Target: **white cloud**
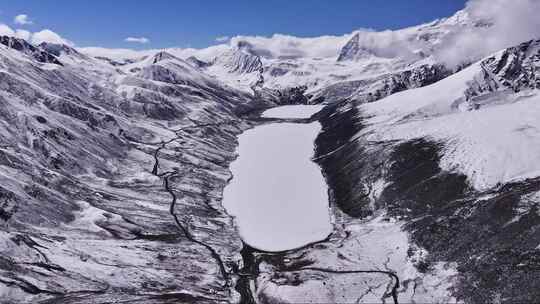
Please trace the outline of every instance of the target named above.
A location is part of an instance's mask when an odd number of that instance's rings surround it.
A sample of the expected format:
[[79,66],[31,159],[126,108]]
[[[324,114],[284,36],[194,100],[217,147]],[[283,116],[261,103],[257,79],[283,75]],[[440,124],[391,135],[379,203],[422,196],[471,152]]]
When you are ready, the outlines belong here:
[[65,39],[58,34],[48,29],[46,29],[32,34],[31,41],[34,44],[39,44],[43,42],[45,42],[57,44],[63,44],[68,45],[73,47],[74,43],[66,39]]
[[91,56],[102,57],[106,57],[114,60],[133,59],[138,59],[144,56],[152,55],[156,53],[161,50],[143,50],[121,49],[111,49],[99,47],[85,47],[81,48],[77,48],[77,50],[84,54]]
[[411,35],[411,31],[407,29],[394,31],[388,30],[376,32],[372,30],[364,29],[356,32],[359,38],[359,45],[361,46],[369,52],[374,55],[385,58],[392,58],[399,57],[403,59],[407,59],[416,57],[414,50],[420,47],[414,42],[410,41]]
[[12,29],[8,26],[4,24],[0,24],[0,35],[5,36],[15,36],[15,33],[13,29]]
[[[476,61],[497,51],[533,39],[540,39],[540,19],[537,14],[540,10],[540,0],[469,0],[463,12],[448,20],[450,28],[440,28],[441,37],[438,44],[434,46],[418,38],[418,27],[392,31],[376,31],[364,29],[352,33],[358,33],[360,46],[378,57],[411,59],[418,58],[417,52],[422,50],[424,54],[434,54],[436,60],[446,63],[450,68],[465,62]],[[353,35],[351,34],[340,36],[326,36],[311,38],[302,38],[280,34],[276,34],[271,37],[251,36],[237,36],[230,39],[231,45],[241,47],[254,54],[266,57],[323,57],[328,58],[337,57],[341,49]],[[452,25],[452,20],[457,20],[464,18],[470,19],[470,26]],[[428,28],[429,24],[422,27]]]
[[14,36],[21,39],[27,40],[27,41],[31,39],[32,33],[26,30],[21,29],[17,29],[15,32]]
[[230,40],[230,37],[228,36],[222,36],[218,37],[214,40],[217,42],[226,42]]
[[325,36],[310,38],[302,38],[280,34],[275,34],[271,37],[253,36],[238,36],[231,38],[231,44],[245,49],[254,54],[266,57],[337,57],[342,46],[350,39],[351,35],[349,34],[341,36]]
[[[394,31],[383,31],[377,32],[367,29],[363,29],[350,34],[339,36],[325,36],[309,38],[303,38],[280,34],[276,34],[270,37],[255,36],[217,37],[216,41],[222,43],[230,40],[230,45],[240,47],[254,54],[271,58],[284,57],[337,58],[342,47],[349,41],[353,34],[358,33],[360,45],[377,56],[391,58],[398,57],[408,59],[421,49],[427,55],[433,54],[436,60],[452,66],[468,61],[474,61],[502,49],[532,39],[540,39],[540,19],[537,15],[540,10],[540,0],[469,0],[463,13],[458,16],[465,18],[469,16],[470,20],[476,21],[481,20],[486,21],[492,26],[486,27],[478,27],[455,25],[450,24],[451,28],[444,28],[440,30],[444,34],[437,38],[438,42],[435,46],[417,38],[419,28],[412,28]],[[0,35],[8,35],[26,39],[36,44],[44,41],[57,43],[74,44],[48,29],[33,33],[19,29],[15,30],[4,24],[0,24]],[[183,53],[197,53],[198,57],[205,59],[215,55],[217,49],[212,47],[202,50],[177,50]],[[126,42],[146,44],[151,42],[147,37],[127,37]],[[220,43],[214,47],[225,48],[229,46]],[[29,21],[27,15],[24,20]]]
[[29,19],[28,15],[24,14],[20,14],[20,15],[15,16],[14,21],[15,24],[22,25],[29,25],[34,23]]
[[359,37],[359,45],[378,57],[393,58],[398,57],[406,59],[417,56],[414,51],[420,47],[414,43],[410,41],[416,30],[407,29],[394,31],[387,30],[377,32],[371,29],[361,29],[352,33],[339,36],[325,36],[304,38],[281,34],[275,34],[271,37],[255,36],[237,36],[230,38],[231,45],[239,47],[253,54],[269,58],[298,58],[302,57],[317,58],[337,58],[344,45],[357,33]]
[[493,24],[489,27],[476,28],[459,32],[454,35],[443,44],[440,51],[437,55],[439,59],[451,66],[454,66],[465,61],[473,61],[478,60],[499,50],[533,39],[540,39],[540,18],[537,16],[540,11],[540,1],[536,0],[469,0],[466,6],[465,10],[473,20],[485,20]]
[[146,44],[150,42],[150,40],[148,38],[144,37],[129,37],[124,40],[124,41],[129,42],[135,43]]
[[27,30],[19,29],[14,30],[8,26],[4,24],[0,24],[0,35],[14,37],[26,40],[33,44],[37,45],[43,42],[46,42],[60,44],[65,44],[70,46],[74,46],[74,43],[62,37],[58,34],[48,29],[33,33]]
[[[537,14],[540,10],[540,0],[469,0],[463,12],[459,13],[449,21],[465,18],[469,20],[469,26],[452,25],[451,29],[441,29],[440,44],[435,46],[434,53],[435,59],[451,67],[464,63],[473,62],[500,50],[533,39],[540,39],[540,19]],[[359,45],[377,56],[390,58],[399,57],[404,59],[415,58],[415,51],[422,50],[427,54],[432,53],[432,45],[423,43],[422,40],[412,39],[417,33],[415,28],[393,31],[382,31],[376,32],[368,30],[356,31],[359,35]]]

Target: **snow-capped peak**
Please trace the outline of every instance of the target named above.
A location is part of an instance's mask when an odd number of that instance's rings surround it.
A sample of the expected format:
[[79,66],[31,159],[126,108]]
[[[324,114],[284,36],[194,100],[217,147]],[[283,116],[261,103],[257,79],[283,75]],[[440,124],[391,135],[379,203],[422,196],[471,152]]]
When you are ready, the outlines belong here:
[[16,50],[28,56],[34,60],[38,62],[45,63],[50,63],[59,65],[63,65],[55,56],[50,53],[35,46],[23,39],[7,36],[0,36],[0,44],[1,44],[8,48]]
[[180,60],[180,59],[165,51],[161,51],[151,57],[150,61],[154,64],[155,64],[161,61],[168,60]]
[[78,51],[72,47],[65,44],[61,44],[46,42],[42,42],[44,43],[39,44],[39,47],[44,50],[52,54],[57,57],[61,57],[63,55],[72,56],[77,57],[83,59],[87,59],[88,57],[82,54]]
[[231,73],[246,74],[244,73],[260,72],[262,68],[262,63],[260,57],[249,53],[241,48],[233,48],[219,55],[214,59],[213,64],[222,66],[226,69]]
[[356,32],[353,36],[341,50],[337,60],[339,62],[359,59],[362,58],[366,58],[372,55],[370,51],[366,48],[360,45],[360,34]]

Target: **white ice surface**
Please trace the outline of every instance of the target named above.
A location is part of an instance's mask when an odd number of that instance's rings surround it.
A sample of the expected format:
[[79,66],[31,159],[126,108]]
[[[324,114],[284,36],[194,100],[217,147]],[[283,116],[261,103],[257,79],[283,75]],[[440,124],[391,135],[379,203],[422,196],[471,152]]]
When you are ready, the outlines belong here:
[[313,115],[320,111],[325,106],[319,105],[289,105],[287,106],[282,106],[270,109],[263,112],[262,117],[269,118],[289,118],[298,119],[309,118]]
[[311,159],[314,148],[313,142],[321,128],[319,123],[303,124],[280,123],[260,126],[245,132],[239,138],[238,159],[230,165],[234,177],[224,191],[224,206],[231,215],[235,216],[241,235],[245,242],[256,248],[268,251],[280,251],[297,248],[309,243],[323,239],[331,233],[332,229],[328,206],[327,187],[319,168]]

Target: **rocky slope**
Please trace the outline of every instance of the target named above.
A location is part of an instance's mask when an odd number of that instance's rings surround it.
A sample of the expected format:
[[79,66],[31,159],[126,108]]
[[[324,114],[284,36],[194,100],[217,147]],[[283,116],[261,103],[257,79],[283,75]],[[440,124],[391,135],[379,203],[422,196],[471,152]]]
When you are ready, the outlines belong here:
[[[343,103],[328,107],[320,118],[324,128],[317,141],[318,160],[325,173],[338,209],[344,212],[342,220],[348,225],[358,218],[370,219],[379,217],[382,210],[389,219],[399,220],[410,235],[412,243],[407,254],[416,264],[416,268],[425,275],[440,273],[441,261],[457,268],[450,291],[455,299],[466,303],[495,302],[503,303],[532,302],[539,296],[537,283],[540,276],[540,266],[538,262],[540,215],[537,209],[539,188],[536,163],[538,144],[529,131],[537,128],[538,94],[536,83],[538,76],[539,41],[530,41],[487,58],[467,69],[428,87],[398,94],[370,105]],[[405,294],[414,282],[415,290],[427,282],[418,280],[421,276],[401,285]],[[449,301],[443,297],[429,301]],[[517,119],[502,119],[508,115]],[[418,252],[422,252],[420,260],[416,258]],[[466,154],[460,157],[462,148]],[[420,95],[424,100],[418,101]]]
[[[222,188],[230,177],[228,165],[235,157],[236,135],[249,126],[238,117],[240,113],[256,105],[250,97],[206,76],[181,60],[163,53],[121,70],[88,57],[83,57],[68,47],[57,48],[61,59],[46,51],[49,47],[20,47],[17,41],[0,48],[1,68],[1,179],[0,194],[1,236],[0,291],[3,301],[24,303],[41,301],[57,303],[103,303],[113,301],[175,302],[182,301],[230,302],[237,298],[230,268],[242,260],[239,254],[242,244],[229,217],[220,204]],[[41,58],[55,58],[45,63]]]
[[[530,41],[489,56],[456,71],[437,61],[434,55],[453,32],[491,26],[489,20],[473,20],[462,11],[449,18],[400,31],[390,45],[372,44],[385,36],[357,33],[335,39],[326,37],[292,41],[289,48],[263,47],[255,41],[244,40],[203,50],[177,50],[146,51],[126,59],[48,42],[37,46],[13,37],[0,37],[0,301],[7,303],[99,303],[122,302],[163,303],[194,302],[208,303],[385,302],[392,303],[425,302],[533,302],[538,298],[540,234],[538,160],[540,141],[538,137],[540,41]],[[232,177],[228,167],[235,157],[238,134],[258,124],[285,121],[258,117],[261,110],[272,105],[322,103],[328,106],[310,120],[319,120],[324,127],[316,142],[316,162],[321,166],[328,185],[334,232],[326,239],[296,250],[274,253],[258,251],[242,243],[233,221],[221,204],[223,188]],[[336,43],[324,56],[310,56],[311,48],[320,47],[321,41]]]

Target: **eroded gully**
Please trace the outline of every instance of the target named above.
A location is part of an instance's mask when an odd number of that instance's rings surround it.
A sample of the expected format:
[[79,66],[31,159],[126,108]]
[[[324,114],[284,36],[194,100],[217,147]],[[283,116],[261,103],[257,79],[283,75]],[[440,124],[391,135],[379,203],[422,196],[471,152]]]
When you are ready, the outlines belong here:
[[[159,172],[159,152],[169,144],[182,139],[182,135],[178,133],[191,129],[210,127],[214,127],[238,123],[238,121],[227,121],[218,123],[197,124],[192,126],[185,127],[175,131],[177,136],[167,141],[159,143],[144,143],[146,144],[159,146],[154,153],[154,164],[152,170],[152,174],[162,179],[164,189],[170,194],[171,198],[169,213],[173,218],[177,227],[187,240],[204,248],[209,252],[219,268],[221,276],[224,282],[224,287],[231,286],[231,276],[234,275],[237,277],[235,289],[240,295],[240,303],[251,304],[258,303],[257,298],[255,295],[257,287],[257,279],[259,275],[259,264],[263,261],[272,258],[305,250],[317,244],[329,242],[331,235],[323,240],[308,244],[299,248],[280,252],[266,252],[253,248],[245,243],[241,252],[242,260],[242,267],[235,264],[231,266],[231,274],[227,269],[225,262],[213,247],[195,238],[187,226],[179,218],[175,210],[175,208],[178,198],[174,190],[170,184],[170,178],[181,177],[180,172],[176,171]],[[397,274],[391,271],[385,271],[376,269],[342,270],[306,266],[304,267],[284,267],[275,271],[285,273],[306,271],[319,272],[338,275],[341,274],[382,274],[388,276],[392,283],[392,288],[389,294],[392,297],[394,304],[399,304],[398,293],[400,286],[400,280]],[[259,123],[274,122],[312,123],[315,119],[256,119]]]

